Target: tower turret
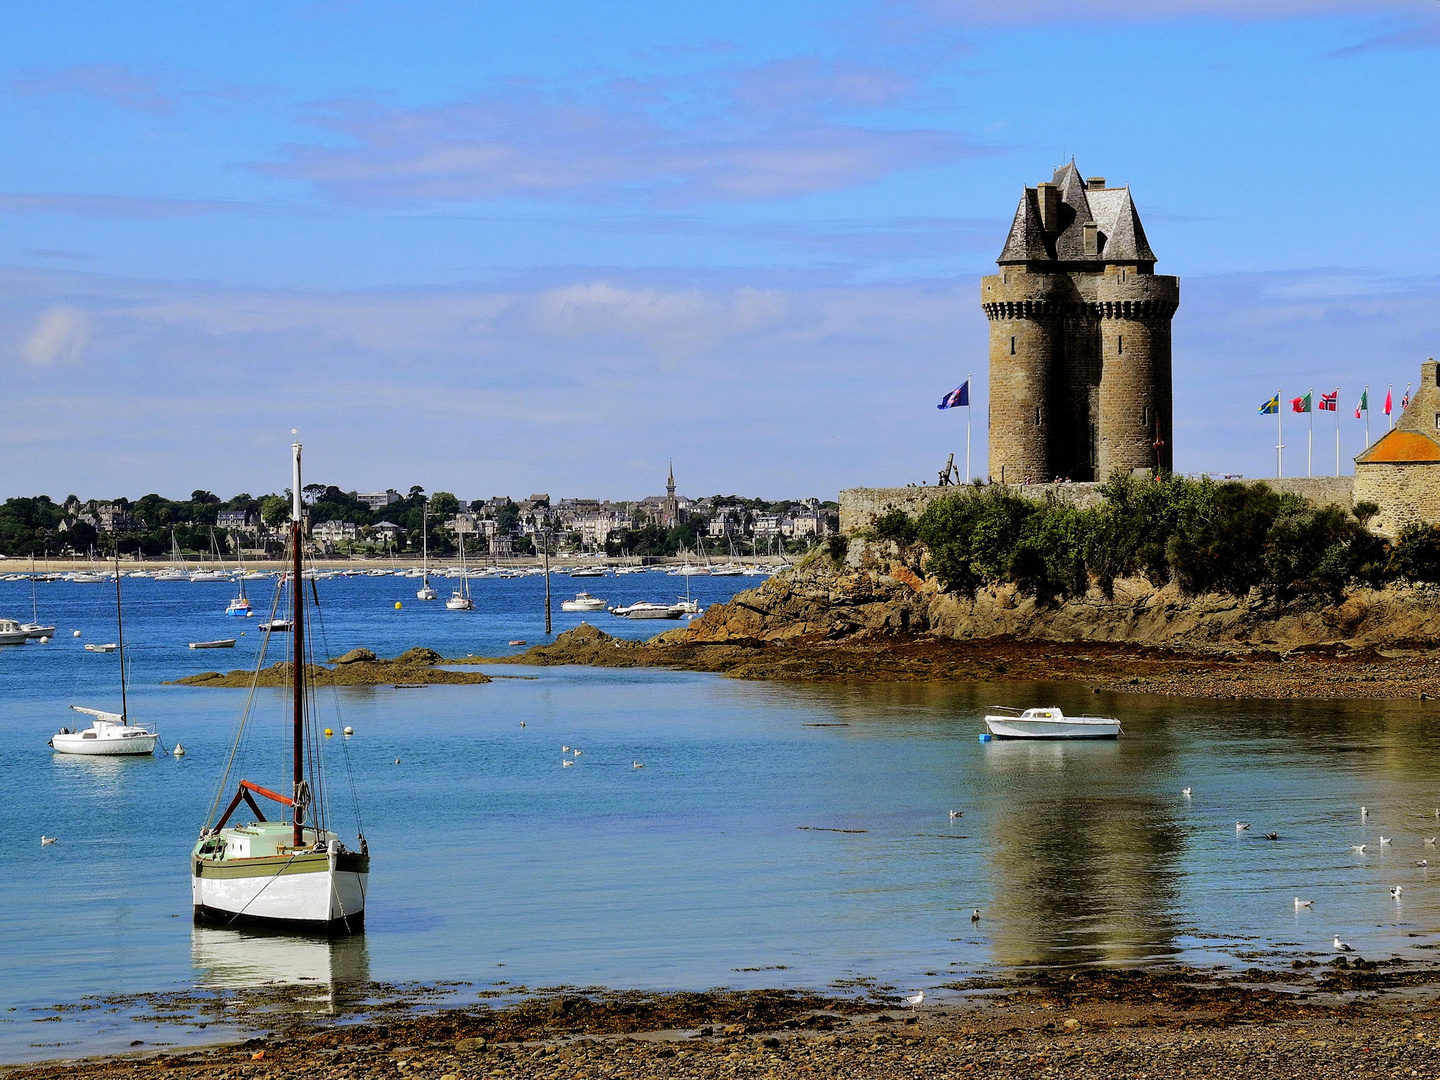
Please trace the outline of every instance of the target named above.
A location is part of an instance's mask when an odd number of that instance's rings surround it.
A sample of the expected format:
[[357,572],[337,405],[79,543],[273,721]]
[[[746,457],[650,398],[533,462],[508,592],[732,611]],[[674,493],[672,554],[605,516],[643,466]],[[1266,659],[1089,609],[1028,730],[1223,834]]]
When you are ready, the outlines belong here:
[[1115,469],[1170,469],[1173,462],[1170,323],[1179,301],[1178,279],[1153,274],[1155,260],[1127,188],[1109,188],[1099,176],[1083,182],[1073,162],[1057,170],[1051,182],[1025,189],[999,260],[999,272],[982,279],[982,305],[990,321],[990,479],[1009,482],[1102,479]]

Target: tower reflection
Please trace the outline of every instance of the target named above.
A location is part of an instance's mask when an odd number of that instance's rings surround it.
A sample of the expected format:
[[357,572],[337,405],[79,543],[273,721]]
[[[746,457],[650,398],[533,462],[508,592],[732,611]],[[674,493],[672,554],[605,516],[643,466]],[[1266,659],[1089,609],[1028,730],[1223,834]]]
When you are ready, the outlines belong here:
[[1167,805],[1147,795],[1131,773],[1153,770],[1155,763],[1118,743],[1060,742],[997,742],[986,745],[985,766],[1011,795],[1004,813],[989,816],[990,840],[986,846],[993,901],[983,924],[996,961],[1006,964],[1047,963],[1125,963],[1172,954],[1175,948],[1179,858],[1184,838]]

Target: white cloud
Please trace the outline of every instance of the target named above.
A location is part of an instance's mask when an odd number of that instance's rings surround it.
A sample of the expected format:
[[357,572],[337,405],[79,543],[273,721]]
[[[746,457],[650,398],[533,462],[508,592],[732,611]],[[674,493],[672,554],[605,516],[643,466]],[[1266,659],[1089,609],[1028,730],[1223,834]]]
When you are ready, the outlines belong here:
[[27,363],[39,367],[79,361],[91,334],[91,321],[84,311],[68,306],[53,306],[43,313],[22,347],[22,355]]

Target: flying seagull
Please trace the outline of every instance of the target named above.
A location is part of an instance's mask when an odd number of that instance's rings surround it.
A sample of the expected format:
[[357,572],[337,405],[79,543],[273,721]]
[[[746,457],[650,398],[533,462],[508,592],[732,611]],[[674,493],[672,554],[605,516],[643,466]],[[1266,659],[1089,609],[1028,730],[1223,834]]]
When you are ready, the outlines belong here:
[[1337,951],[1346,952],[1354,951],[1351,944],[1341,941],[1337,934],[1334,939],[1334,947]]
[[1304,908],[1313,908],[1313,900],[1303,900],[1298,897],[1294,897],[1294,905],[1297,910]]

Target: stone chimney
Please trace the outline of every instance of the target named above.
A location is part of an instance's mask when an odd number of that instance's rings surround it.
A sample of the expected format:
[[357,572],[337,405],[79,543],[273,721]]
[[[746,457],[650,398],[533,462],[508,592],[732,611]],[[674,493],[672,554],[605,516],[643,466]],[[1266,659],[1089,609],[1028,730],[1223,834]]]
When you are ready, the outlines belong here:
[[1060,196],[1058,188],[1054,183],[1043,182],[1037,185],[1036,191],[1041,223],[1042,227],[1047,234],[1052,235],[1059,232],[1059,218]]
[[1089,177],[1086,182],[1088,190],[1097,190],[1104,189],[1106,181],[1104,177]]

